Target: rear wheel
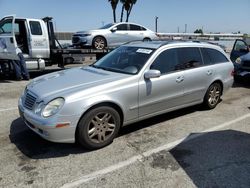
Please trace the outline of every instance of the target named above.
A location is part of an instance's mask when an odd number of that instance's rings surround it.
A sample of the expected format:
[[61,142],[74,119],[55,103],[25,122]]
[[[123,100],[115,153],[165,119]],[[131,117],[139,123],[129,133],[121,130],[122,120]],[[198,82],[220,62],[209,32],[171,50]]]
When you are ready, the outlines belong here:
[[93,43],[92,44],[95,49],[101,49],[101,50],[105,48],[107,45],[106,41],[103,37],[99,36],[98,36],[93,39]]
[[204,98],[204,102],[203,103],[206,108],[211,109],[215,108],[218,103],[220,102],[220,98],[222,94],[222,88],[220,84],[218,83],[212,83],[214,84],[210,85],[208,89]]
[[144,37],[143,42],[150,42],[152,40],[149,38],[145,38]]
[[98,149],[103,147],[111,143],[115,137],[117,135],[120,128],[120,117],[118,112],[112,108],[107,106],[102,106],[104,107],[98,107],[87,112],[80,121],[78,125],[78,135],[77,133],[79,143],[85,147],[89,149]]

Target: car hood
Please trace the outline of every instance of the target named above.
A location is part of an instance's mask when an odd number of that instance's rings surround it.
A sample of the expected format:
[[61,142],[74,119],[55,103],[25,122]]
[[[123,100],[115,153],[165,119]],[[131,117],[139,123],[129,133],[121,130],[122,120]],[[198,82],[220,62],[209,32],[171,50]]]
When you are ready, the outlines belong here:
[[96,32],[101,32],[106,31],[106,29],[103,29],[99,30],[91,30],[83,31],[79,31],[75,33],[76,35],[79,34],[88,34]]
[[41,100],[49,96],[54,97],[58,97],[73,91],[78,91],[101,85],[129,77],[130,75],[112,72],[94,68],[87,66],[88,67],[75,68],[61,71],[45,75],[34,79],[26,88],[39,97]]

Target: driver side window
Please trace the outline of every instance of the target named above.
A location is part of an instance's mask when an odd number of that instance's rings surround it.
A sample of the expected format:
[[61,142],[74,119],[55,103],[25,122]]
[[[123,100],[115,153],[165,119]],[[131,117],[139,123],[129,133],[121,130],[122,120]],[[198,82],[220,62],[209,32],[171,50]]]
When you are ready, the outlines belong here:
[[164,51],[155,59],[155,60],[151,66],[150,69],[155,69],[160,71],[162,75],[163,74],[164,74],[175,71],[176,70],[175,68],[177,64],[177,49],[169,49]]

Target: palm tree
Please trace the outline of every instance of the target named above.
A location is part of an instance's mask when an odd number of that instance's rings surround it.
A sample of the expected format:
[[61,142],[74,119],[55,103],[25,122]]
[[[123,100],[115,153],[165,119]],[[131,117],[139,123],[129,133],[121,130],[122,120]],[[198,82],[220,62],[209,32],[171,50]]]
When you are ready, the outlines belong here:
[[120,0],[120,1],[122,4],[122,8],[121,13],[120,22],[124,21],[123,20],[123,16],[125,7],[125,4],[127,0]]
[[108,0],[111,4],[113,12],[113,15],[114,23],[116,23],[116,8],[119,1],[120,0]]
[[129,17],[134,4],[135,4],[137,0],[120,0],[121,4],[122,2],[122,7],[120,21],[121,23],[123,20],[124,9],[126,10],[127,14],[126,18],[126,22],[128,22]]
[[127,12],[126,22],[128,22],[130,14],[134,4],[138,1],[136,0],[127,0],[127,3],[124,3],[128,5],[124,7],[126,8],[125,9]]

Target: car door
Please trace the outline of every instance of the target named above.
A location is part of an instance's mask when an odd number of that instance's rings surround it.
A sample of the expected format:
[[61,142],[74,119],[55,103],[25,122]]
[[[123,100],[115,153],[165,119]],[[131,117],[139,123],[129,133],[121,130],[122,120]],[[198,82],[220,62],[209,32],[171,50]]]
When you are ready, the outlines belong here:
[[233,48],[230,55],[230,58],[232,62],[235,62],[236,59],[241,56],[244,55],[249,52],[249,49],[247,44],[244,40],[238,39],[237,39],[234,44]]
[[112,32],[108,37],[109,45],[112,46],[118,46],[123,44],[129,41],[130,41],[128,33],[128,24],[124,23],[123,23],[115,25],[112,29],[111,27],[111,32]]
[[36,58],[48,58],[49,56],[49,44],[47,31],[44,30],[44,27],[42,27],[42,23],[40,20],[30,19],[28,21],[29,35],[30,35],[29,38],[30,53],[31,57]]
[[183,102],[185,104],[197,103],[202,100],[209,84],[212,82],[213,76],[215,73],[214,67],[210,66],[210,64],[206,66],[203,65],[200,49],[197,47],[185,47],[181,48],[178,48],[179,65],[180,67],[179,68],[183,70],[183,74],[185,78],[183,82],[184,87],[184,91]]
[[14,59],[18,59],[16,52],[17,45],[15,37],[15,16],[7,16],[9,17],[4,17],[0,22],[0,59],[9,59],[13,60]]
[[129,24],[129,28],[128,32],[129,38],[130,41],[143,40],[144,38],[143,31],[142,31],[140,26],[133,24]]
[[150,66],[149,70],[150,69],[154,70],[158,70],[161,72],[161,76],[157,78],[147,79],[142,77],[139,82],[139,117],[149,116],[153,114],[158,114],[169,109],[182,105],[183,89],[183,83],[184,78],[181,71],[176,69],[177,65],[177,53],[176,49],[169,49],[161,52],[159,54]]

